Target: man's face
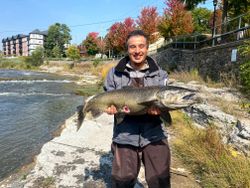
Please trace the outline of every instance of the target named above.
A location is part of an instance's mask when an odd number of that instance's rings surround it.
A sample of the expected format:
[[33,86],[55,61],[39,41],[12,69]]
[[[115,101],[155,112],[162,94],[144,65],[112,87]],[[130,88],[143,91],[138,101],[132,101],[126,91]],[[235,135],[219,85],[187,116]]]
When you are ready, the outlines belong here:
[[146,58],[148,50],[148,46],[147,43],[146,38],[142,36],[133,36],[129,38],[127,42],[128,49],[128,53],[131,63],[134,64],[138,65],[144,62]]

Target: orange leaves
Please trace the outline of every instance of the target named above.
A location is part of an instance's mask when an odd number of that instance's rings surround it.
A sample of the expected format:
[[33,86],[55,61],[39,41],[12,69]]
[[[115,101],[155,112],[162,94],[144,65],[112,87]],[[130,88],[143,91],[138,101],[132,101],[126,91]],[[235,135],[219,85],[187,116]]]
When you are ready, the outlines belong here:
[[193,32],[193,26],[192,17],[191,13],[186,10],[184,4],[178,0],[167,0],[165,3],[167,6],[164,11],[164,14],[161,20],[159,25],[159,29],[161,33],[165,38],[181,35],[189,34]]
[[154,42],[158,39],[158,35],[156,35],[154,34],[158,31],[157,27],[160,19],[158,14],[157,9],[156,7],[146,7],[144,8],[143,8],[140,15],[136,21],[136,22],[141,30],[143,30],[149,37],[149,43],[153,43]]
[[117,22],[112,25],[109,29],[109,31],[107,35],[107,39],[109,44],[111,48],[115,49],[117,51],[125,51],[125,45],[126,39],[128,34],[135,29],[135,23],[133,19],[129,17],[125,19],[124,22]]

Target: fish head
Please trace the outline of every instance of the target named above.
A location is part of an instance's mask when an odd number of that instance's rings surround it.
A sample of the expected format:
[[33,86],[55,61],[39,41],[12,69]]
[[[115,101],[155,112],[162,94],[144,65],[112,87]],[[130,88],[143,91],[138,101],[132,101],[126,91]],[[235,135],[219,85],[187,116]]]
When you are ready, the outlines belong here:
[[197,96],[197,92],[196,90],[186,89],[186,88],[167,86],[169,87],[165,87],[158,92],[157,95],[157,99],[162,103],[164,107],[168,108],[170,110],[174,110],[184,108],[199,102],[199,97]]

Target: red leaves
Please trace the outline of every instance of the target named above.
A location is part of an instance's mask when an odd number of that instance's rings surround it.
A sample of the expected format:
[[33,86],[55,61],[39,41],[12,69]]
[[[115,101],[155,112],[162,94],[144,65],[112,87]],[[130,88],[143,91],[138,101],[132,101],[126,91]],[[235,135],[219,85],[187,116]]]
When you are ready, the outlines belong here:
[[193,32],[193,26],[191,13],[186,10],[184,4],[178,0],[168,0],[164,2],[167,6],[164,11],[164,15],[160,22],[159,29],[161,33],[164,37],[170,37],[174,36],[181,35],[189,34]]
[[109,29],[109,31],[107,35],[107,39],[110,47],[118,51],[125,51],[125,45],[126,39],[128,34],[135,29],[135,24],[133,19],[129,17],[124,20],[124,22],[117,22],[112,25]]
[[151,43],[155,42],[158,38],[158,36],[154,34],[158,31],[157,28],[157,27],[159,23],[159,16],[156,7],[146,7],[144,8],[143,8],[140,15],[136,21],[136,22],[141,30],[143,30],[149,37],[149,43]]
[[[179,35],[184,35],[189,34],[193,32],[193,26],[191,13],[186,10],[184,4],[179,0],[165,0],[166,8],[164,9],[164,13],[162,17],[159,16],[156,7],[146,7],[142,9],[140,14],[136,20],[136,22],[130,17],[126,18],[123,22],[116,22],[109,28],[104,40],[99,37],[97,32],[92,32],[87,36],[85,45],[86,49],[91,49],[90,52],[95,54],[97,50],[103,52],[104,52],[106,47],[111,50],[116,54],[123,53],[126,51],[125,44],[127,36],[130,32],[137,28],[143,30],[149,37],[149,43],[155,42],[159,37],[159,33],[166,38],[170,38]],[[96,45],[89,45],[93,43]]]

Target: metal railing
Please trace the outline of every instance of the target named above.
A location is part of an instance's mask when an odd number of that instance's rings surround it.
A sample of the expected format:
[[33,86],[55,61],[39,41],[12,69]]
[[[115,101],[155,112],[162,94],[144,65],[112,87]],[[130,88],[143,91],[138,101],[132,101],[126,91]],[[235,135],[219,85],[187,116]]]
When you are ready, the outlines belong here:
[[214,30],[215,34],[213,38],[211,34],[203,34],[189,35],[185,35],[173,37],[171,38],[172,42],[166,46],[160,47],[162,48],[158,50],[164,49],[169,45],[174,48],[191,49],[198,49],[206,47],[210,47],[227,43],[246,39],[250,39],[250,12],[247,12],[247,13],[240,15],[225,22],[219,25],[216,25]]

